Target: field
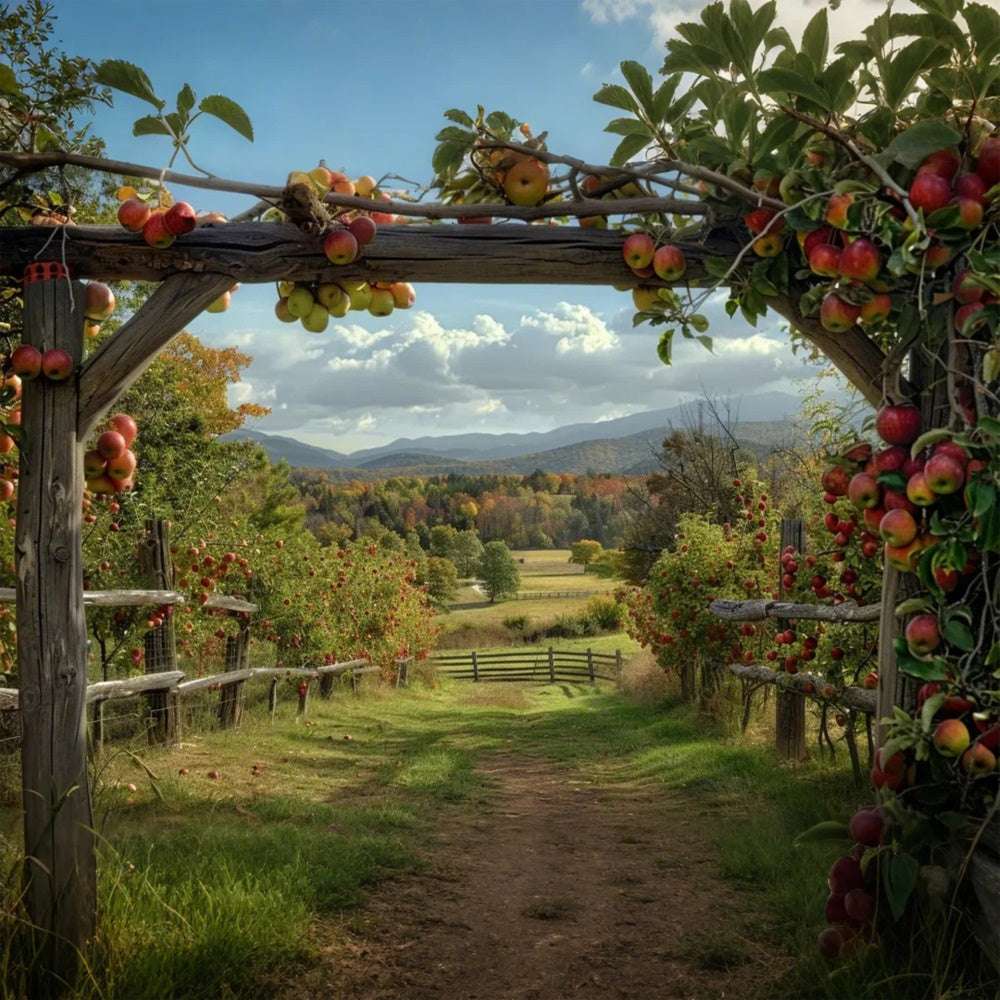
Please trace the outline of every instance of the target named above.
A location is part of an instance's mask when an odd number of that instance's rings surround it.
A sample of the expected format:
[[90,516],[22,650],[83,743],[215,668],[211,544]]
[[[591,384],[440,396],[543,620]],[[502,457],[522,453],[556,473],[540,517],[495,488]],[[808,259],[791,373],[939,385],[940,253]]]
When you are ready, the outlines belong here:
[[[491,603],[472,581],[464,581],[457,598],[448,613],[438,615],[437,623],[443,630],[442,648],[476,648],[517,646],[523,644],[526,636],[543,629],[562,619],[581,615],[593,595],[611,596],[618,583],[583,571],[583,567],[569,562],[569,550],[515,550],[512,554],[518,562],[520,586],[517,598]],[[622,633],[611,642],[608,637],[541,639],[542,644],[574,649],[590,647],[600,652],[613,652],[615,648],[631,651],[637,647]],[[505,623],[517,622],[514,628]]]

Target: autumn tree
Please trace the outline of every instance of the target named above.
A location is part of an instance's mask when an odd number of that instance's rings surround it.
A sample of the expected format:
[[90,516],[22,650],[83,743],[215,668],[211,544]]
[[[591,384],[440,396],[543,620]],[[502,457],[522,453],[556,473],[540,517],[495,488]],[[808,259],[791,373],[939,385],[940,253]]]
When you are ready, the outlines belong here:
[[520,574],[517,563],[505,542],[497,540],[485,543],[479,564],[477,575],[483,589],[491,603],[516,595],[520,582]]

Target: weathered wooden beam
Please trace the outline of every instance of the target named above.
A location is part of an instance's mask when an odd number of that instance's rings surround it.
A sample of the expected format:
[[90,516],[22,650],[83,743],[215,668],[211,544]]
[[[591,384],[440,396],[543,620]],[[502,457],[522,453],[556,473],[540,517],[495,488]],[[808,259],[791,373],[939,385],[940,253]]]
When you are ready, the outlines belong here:
[[[780,685],[804,693],[817,694],[829,681],[821,675],[800,672],[794,675],[776,671],[770,667],[754,664],[730,664],[728,669],[738,678],[762,684],[771,684]],[[839,705],[875,716],[877,710],[877,696],[875,691],[855,686],[847,686],[837,690],[833,700]]]
[[[153,606],[184,603],[186,599],[183,593],[171,590],[83,590],[83,601],[85,606],[116,607],[145,606]],[[13,588],[0,588],[0,604],[15,603],[17,591]]]
[[[32,985],[32,996],[49,997],[73,983],[84,945],[93,938],[96,925],[96,861],[89,784],[85,706],[87,657],[81,546],[83,474],[83,449],[76,434],[77,382],[72,376],[63,382],[42,378],[26,382],[23,388],[23,418],[15,535],[17,655],[19,673],[25,851],[24,904],[29,922],[37,932],[39,980]],[[38,264],[25,278],[24,341],[43,349],[64,348],[78,363],[82,352],[83,285],[69,281],[58,264]]]
[[142,307],[111,337],[106,340],[85,362],[79,374],[79,406],[77,432],[80,440],[85,441],[100,418],[114,402],[143,372],[168,343],[195,317],[232,285],[232,281],[223,274],[179,272],[166,277]]
[[86,692],[86,700],[88,704],[98,701],[127,698],[156,690],[170,690],[185,676],[183,671],[166,671],[155,674],[145,674],[122,679],[97,682],[88,686]]
[[772,618],[827,621],[841,623],[871,623],[879,620],[881,611],[879,604],[862,605],[846,602],[835,605],[822,605],[802,604],[762,599],[740,601],[736,600],[720,599],[711,602],[709,609],[712,614],[729,621],[759,621]]

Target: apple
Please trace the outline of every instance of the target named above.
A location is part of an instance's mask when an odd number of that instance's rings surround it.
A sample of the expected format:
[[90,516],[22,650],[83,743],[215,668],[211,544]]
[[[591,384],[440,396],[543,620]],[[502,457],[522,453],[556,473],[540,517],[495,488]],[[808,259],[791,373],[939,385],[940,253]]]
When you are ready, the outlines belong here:
[[873,808],[866,808],[855,813],[849,822],[850,835],[861,845],[871,847],[876,847],[883,843],[885,831],[884,819],[880,810]]
[[97,452],[105,459],[109,461],[121,456],[127,447],[124,436],[116,430],[109,430],[102,433],[97,440],[96,447]]
[[231,302],[231,293],[227,290],[221,295],[207,306],[205,311],[209,313],[221,313],[229,309]]
[[896,546],[886,543],[883,550],[884,559],[887,564],[900,572],[909,573],[915,571],[915,565],[918,558],[925,545],[923,538],[917,536],[908,543],[900,546]]
[[366,198],[371,198],[377,189],[377,181],[371,175],[363,175],[355,180],[355,192],[359,197]]
[[906,488],[906,495],[910,502],[919,507],[931,506],[937,501],[938,495],[931,487],[923,470],[914,473],[908,478]]
[[991,136],[984,141],[979,150],[976,166],[976,173],[982,180],[986,189],[990,189],[1000,181],[1000,136]]
[[927,460],[923,469],[928,487],[937,495],[947,495],[955,493],[962,489],[965,484],[965,464],[954,455],[946,452],[935,452]]
[[378,287],[372,290],[371,298],[368,307],[368,311],[372,316],[383,317],[390,315],[393,311],[395,306],[393,294],[391,289]]
[[904,636],[909,651],[912,655],[920,657],[928,655],[938,648],[941,639],[938,621],[935,615],[927,613],[914,615],[907,623],[904,630]]
[[156,210],[151,213],[142,229],[142,235],[145,242],[150,246],[157,249],[165,249],[172,245],[176,238],[166,227],[164,210]]
[[354,280],[341,283],[348,296],[350,309],[356,311],[366,311],[372,298],[372,286],[365,280]]
[[394,304],[396,308],[404,309],[411,308],[415,302],[415,291],[411,283],[405,282],[393,282],[389,287],[393,297]]
[[825,492],[835,496],[847,496],[851,475],[843,466],[835,465],[825,470],[821,483]]
[[680,248],[670,245],[665,245],[658,248],[653,256],[652,265],[656,275],[666,281],[675,281],[681,278],[686,270],[686,257]]
[[919,408],[909,403],[903,404],[892,404],[882,407],[876,415],[875,429],[880,438],[888,444],[910,445],[922,432],[922,418]]
[[303,328],[309,332],[316,333],[320,333],[324,332],[328,325],[329,319],[329,310],[320,302],[314,301],[312,307],[307,313],[300,317],[300,322]]
[[877,507],[881,501],[881,488],[875,476],[865,472],[858,472],[849,480],[847,495],[852,504],[859,510]]
[[35,345],[21,344],[11,352],[9,360],[11,371],[22,379],[28,381],[38,377],[42,370],[42,353]]
[[216,212],[201,213],[197,218],[197,225],[220,224],[228,222],[228,218],[224,214]]
[[967,748],[961,755],[960,763],[963,770],[975,778],[987,776],[995,770],[997,761],[995,754],[980,742],[976,742]]
[[[826,927],[819,935],[817,941],[817,947],[821,957],[828,961],[848,957],[854,948],[857,934],[853,928],[842,924]],[[821,165],[825,161],[820,153],[807,152],[807,157]]]
[[955,301],[962,305],[980,301],[985,293],[985,289],[971,272],[966,269],[957,273],[953,280],[952,291]]
[[954,718],[947,718],[938,723],[931,736],[932,743],[937,752],[943,756],[953,758],[961,756],[970,744],[970,736],[967,727],[961,720]]
[[316,189],[318,193],[323,194],[329,191],[333,182],[333,174],[326,166],[319,165],[306,172],[306,176]]
[[528,157],[515,165],[507,172],[503,184],[504,191],[509,201],[514,205],[527,207],[538,205],[544,198],[548,188],[549,178],[549,168],[544,162],[532,157]]
[[848,854],[837,859],[828,871],[827,881],[831,894],[843,895],[855,888],[863,888],[866,882],[859,861]]
[[946,147],[930,154],[922,160],[917,170],[917,174],[928,173],[934,174],[949,182],[954,178],[961,164],[961,159],[957,150],[951,147]]
[[288,309],[288,297],[279,297],[275,305],[274,309],[275,317],[282,322],[289,323],[295,322],[296,318]]
[[315,299],[330,311],[349,299],[340,284],[333,282],[320,282],[315,289]]
[[977,173],[965,172],[957,175],[953,180],[952,187],[955,195],[972,199],[984,205],[987,188],[984,181]]
[[138,429],[136,421],[129,414],[123,413],[118,413],[109,418],[108,425],[111,429],[117,431],[124,439],[127,447],[131,447],[138,434]]
[[68,379],[72,374],[75,366],[72,356],[63,348],[51,348],[43,353],[41,361],[41,370],[46,377],[54,381],[62,381]]
[[841,249],[830,243],[820,243],[813,246],[807,256],[809,269],[815,274],[827,277],[840,277],[840,265]]
[[107,460],[95,449],[88,449],[84,455],[84,478],[89,481],[96,479],[104,473],[107,465]]
[[89,319],[101,321],[110,316],[115,307],[115,297],[111,289],[100,281],[88,281],[84,288],[84,315]]
[[909,201],[915,209],[923,209],[926,215],[946,206],[951,196],[951,186],[949,180],[942,176],[928,170],[918,172],[911,185],[908,194]]
[[643,312],[651,311],[662,305],[662,301],[659,295],[659,289],[656,287],[639,285],[632,289],[632,294],[633,304],[638,311]]
[[875,913],[876,907],[876,900],[874,895],[865,889],[857,888],[849,891],[844,897],[843,904],[846,914],[850,921],[859,925],[869,924]]
[[882,264],[882,255],[873,242],[865,237],[860,237],[846,245],[840,255],[839,261],[841,277],[867,283],[874,281],[880,272]]
[[354,218],[348,225],[348,229],[355,238],[359,245],[365,245],[370,243],[374,240],[377,233],[377,225],[371,217],[362,215]]
[[849,225],[848,212],[854,201],[854,195],[848,192],[832,194],[828,200],[824,216],[825,221],[831,226],[838,229],[847,229]]
[[622,254],[626,264],[633,270],[642,269],[652,264],[656,249],[653,239],[647,233],[633,233],[626,238],[622,245]]
[[909,498],[905,492],[899,492],[884,488],[882,495],[882,504],[886,511],[901,509],[909,511],[912,514],[916,514],[918,507]]
[[956,589],[961,579],[959,572],[957,570],[947,567],[939,566],[934,568],[933,573],[935,582],[942,592],[949,593]]
[[776,232],[772,231],[758,237],[753,241],[752,248],[756,255],[763,258],[770,258],[778,256],[784,250],[784,241],[782,236]]
[[875,468],[878,473],[893,472],[900,471],[909,453],[907,448],[902,445],[891,445],[874,453],[873,458]]
[[130,197],[122,202],[119,206],[117,214],[118,221],[126,230],[136,233],[141,232],[150,215],[150,208],[146,203],[137,197]]
[[[872,784],[879,790],[886,788],[893,790],[897,789],[904,784],[906,777],[906,760],[903,751],[897,751],[890,756],[886,755],[884,746],[876,752],[871,772]],[[864,886],[863,874],[860,883],[848,887],[845,891]]]
[[[743,217],[743,222],[751,233],[758,235],[764,231],[776,216],[775,210],[768,208],[761,207],[746,213]],[[771,231],[780,232],[784,227],[784,219],[782,218],[771,227]]]
[[957,207],[959,211],[958,218],[954,224],[958,228],[970,230],[978,228],[982,223],[984,208],[982,201],[965,196],[955,196],[949,200],[949,205]]
[[134,475],[137,465],[137,460],[135,455],[130,449],[126,448],[118,457],[108,459],[106,470],[108,475],[112,478],[120,481],[127,480]]
[[954,319],[956,328],[960,333],[967,334],[972,332],[981,324],[982,318],[978,315],[985,307],[986,302],[977,300],[962,305],[956,310]]
[[311,311],[315,302],[315,299],[311,290],[304,285],[297,285],[287,297],[287,307],[292,316],[300,319]]
[[854,326],[860,315],[860,308],[844,300],[836,292],[829,292],[822,300],[820,310],[820,324],[827,330],[831,332],[844,332]]
[[358,257],[360,250],[356,237],[347,228],[333,229],[324,237],[323,248],[324,252],[331,263],[342,266],[352,263]]
[[198,220],[194,209],[189,203],[182,201],[173,203],[164,214],[163,222],[167,232],[174,236],[184,235],[190,232],[196,227]]

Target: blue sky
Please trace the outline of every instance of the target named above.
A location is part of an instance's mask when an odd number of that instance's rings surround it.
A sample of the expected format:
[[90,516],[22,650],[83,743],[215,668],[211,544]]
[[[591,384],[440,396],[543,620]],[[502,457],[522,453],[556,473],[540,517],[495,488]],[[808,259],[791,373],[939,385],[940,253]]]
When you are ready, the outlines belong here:
[[[550,150],[606,163],[616,141],[602,129],[614,112],[591,99],[603,83],[620,82],[618,64],[632,58],[657,73],[672,25],[695,17],[703,4],[640,0],[213,0],[55,0],[56,36],[69,54],[129,60],[145,69],[159,95],[170,102],[185,82],[201,97],[219,92],[243,105],[257,133],[253,144],[209,118],[198,121],[191,145],[199,165],[222,178],[281,185],[289,171],[325,163],[352,176],[395,174],[420,182],[430,181],[434,138],[448,108],[504,110],[547,135]],[[603,287],[418,285],[416,306],[381,319],[353,312],[318,336],[275,320],[273,286],[243,286],[226,313],[202,315],[188,329],[213,346],[237,346],[254,358],[232,398],[273,407],[254,427],[346,453],[405,437],[475,431],[538,431],[671,406],[706,394],[736,400],[771,388],[790,392],[807,372],[792,354],[776,318],[753,329],[712,309],[716,357],[694,343],[679,343],[670,369],[656,358],[657,330],[632,327],[630,296]],[[151,109],[133,98],[116,94],[114,110],[98,109],[94,124],[110,157],[165,168],[171,153],[166,139],[131,136],[131,123]],[[251,199],[200,190],[172,189],[201,211],[240,212]],[[779,18],[796,39],[821,0],[781,1]],[[884,4],[845,0],[831,21],[850,31]]]

